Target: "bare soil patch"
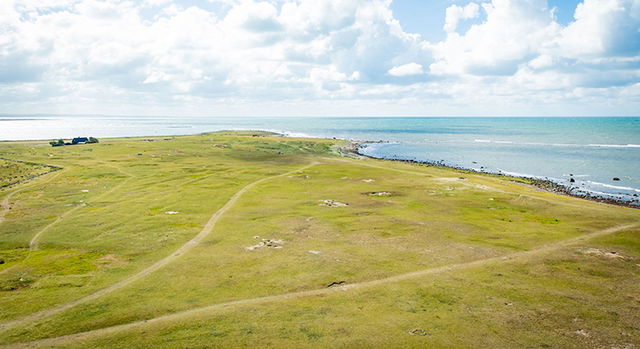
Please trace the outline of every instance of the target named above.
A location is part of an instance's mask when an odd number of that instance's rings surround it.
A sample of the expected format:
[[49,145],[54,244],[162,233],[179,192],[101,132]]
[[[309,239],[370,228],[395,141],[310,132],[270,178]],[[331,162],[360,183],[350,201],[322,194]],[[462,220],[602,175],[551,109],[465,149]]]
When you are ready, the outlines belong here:
[[349,205],[348,203],[338,202],[340,201],[328,200],[320,200],[322,201],[319,205],[319,206],[336,207],[345,207]]

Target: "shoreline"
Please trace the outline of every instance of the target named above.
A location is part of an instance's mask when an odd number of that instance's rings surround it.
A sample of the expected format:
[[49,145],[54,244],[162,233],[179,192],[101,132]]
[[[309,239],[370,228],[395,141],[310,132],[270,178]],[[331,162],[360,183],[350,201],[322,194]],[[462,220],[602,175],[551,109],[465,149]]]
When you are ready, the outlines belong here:
[[[366,158],[376,160],[392,161],[416,164],[443,168],[457,171],[461,173],[469,173],[506,178],[510,178],[512,182],[527,186],[531,186],[537,189],[552,193],[586,200],[596,202],[631,208],[640,209],[640,204],[632,204],[633,201],[626,201],[613,198],[591,195],[573,193],[568,186],[546,179],[542,179],[524,176],[520,176],[508,175],[503,173],[485,172],[463,167],[449,165],[441,161],[414,160],[406,159],[396,159],[372,156],[359,152],[368,144],[387,143],[386,141],[352,140],[333,137],[319,137],[311,135],[300,136],[286,133],[282,131],[250,129],[232,129],[228,130],[219,130],[184,134],[133,136],[102,137],[100,138],[114,140],[140,138],[140,139],[149,138],[175,137],[200,135],[219,132],[264,132],[269,133],[274,136],[292,138],[308,138],[342,140],[345,144],[336,148],[339,155],[356,158]],[[31,140],[1,140],[0,143],[21,143],[44,142],[49,140],[41,139],[33,139]]]
[[595,202],[637,209],[640,209],[640,205],[635,205],[627,201],[598,196],[576,194],[571,191],[570,187],[547,179],[542,179],[523,176],[516,176],[499,173],[479,171],[472,169],[456,166],[449,165],[439,161],[427,161],[404,159],[396,159],[372,156],[365,154],[360,151],[368,144],[386,143],[383,141],[361,141],[345,140],[346,144],[338,149],[341,155],[358,158],[364,158],[376,160],[392,161],[422,165],[442,168],[456,171],[462,173],[471,173],[504,178],[509,179],[513,182],[521,185],[533,187],[537,189],[552,193],[581,199]]

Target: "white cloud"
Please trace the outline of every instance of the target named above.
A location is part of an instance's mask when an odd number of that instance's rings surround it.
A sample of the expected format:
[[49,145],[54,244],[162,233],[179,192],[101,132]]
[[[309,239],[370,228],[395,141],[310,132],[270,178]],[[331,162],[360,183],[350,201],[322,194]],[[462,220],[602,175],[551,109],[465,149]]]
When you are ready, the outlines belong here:
[[430,67],[431,72],[438,75],[457,74],[492,75],[511,75],[516,72],[518,65],[536,55],[540,48],[557,35],[560,27],[554,20],[545,0],[494,0],[490,3],[483,3],[482,7],[487,17],[483,23],[473,25],[466,33],[460,34],[454,32],[450,33],[445,40],[432,46],[436,60]]
[[575,13],[575,21],[569,24],[562,32],[555,42],[558,54],[569,57],[593,57],[614,55],[627,56],[640,54],[640,1],[636,0],[586,0],[577,6]]
[[[299,106],[326,111],[342,106],[364,114],[393,113],[393,106],[413,109],[414,114],[467,113],[469,103],[478,106],[473,111],[526,110],[527,102],[534,111],[542,100],[559,107],[579,104],[590,110],[581,99],[597,105],[604,100],[616,102],[620,110],[631,110],[639,104],[640,56],[640,0],[584,0],[576,10],[575,20],[566,26],[558,24],[545,0],[497,0],[454,4],[444,12],[446,38],[439,42],[426,42],[419,35],[405,32],[391,10],[391,0],[212,0],[187,6],[171,0],[147,0],[139,2],[124,0],[5,0],[0,2],[0,112],[73,111],[107,113],[195,112],[203,114],[240,104],[245,112],[268,112],[252,106],[269,104],[281,112],[305,113]],[[459,22],[473,18],[475,23],[462,33]]]
[[413,62],[406,64],[392,67],[388,72],[388,74],[393,76],[400,77],[415,75],[423,74],[423,69],[422,65]]
[[477,18],[479,16],[479,12],[480,6],[477,4],[472,2],[463,7],[455,5],[450,6],[446,9],[445,22],[443,29],[448,33],[456,31],[456,29],[460,20]]

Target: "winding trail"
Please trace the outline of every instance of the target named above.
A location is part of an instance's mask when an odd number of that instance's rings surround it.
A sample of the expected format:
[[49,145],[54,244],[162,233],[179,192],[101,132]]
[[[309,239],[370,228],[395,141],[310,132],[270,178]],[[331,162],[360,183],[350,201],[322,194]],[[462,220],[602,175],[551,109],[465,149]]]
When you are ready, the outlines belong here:
[[[38,246],[39,240],[42,235],[53,226],[61,221],[67,216],[73,213],[84,206],[76,206],[66,211],[59,216],[52,222],[44,227],[33,236],[29,243],[29,251],[38,251]],[[114,168],[123,174],[129,177],[117,185],[108,190],[92,199],[94,200],[98,200],[112,193],[117,190],[131,180],[134,176],[118,167],[114,166],[107,166]]]
[[[76,206],[64,212],[53,221],[37,232],[32,238],[29,243],[29,253],[33,252],[38,250],[38,243],[41,236],[52,227],[74,212],[83,207],[84,206]],[[116,166],[109,166],[115,169],[129,177],[110,189],[94,198],[95,201],[114,192],[127,183],[134,176],[129,173]],[[3,210],[0,214],[0,224],[2,222],[4,215],[9,208],[9,200],[13,195],[22,190],[27,188],[29,186],[25,186],[7,195],[2,203]],[[41,184],[46,183],[50,181],[66,170],[60,170]],[[19,265],[15,265],[4,270],[0,271],[0,275],[9,272]],[[29,254],[23,259],[27,259],[31,256]]]
[[[10,200],[12,196],[34,185],[47,183],[55,178],[65,171],[64,169],[55,171],[54,175],[49,177],[45,180],[41,182],[37,182],[39,178],[34,179],[34,181],[29,183],[14,190],[5,196],[0,205],[0,225],[5,219],[5,215],[9,212],[10,208]],[[44,175],[45,176],[54,172],[50,172]]]
[[[63,169],[61,170],[57,170],[54,174],[43,181],[38,183],[36,182],[32,182],[15,190],[10,193],[6,195],[0,204],[0,225],[5,219],[5,215],[9,212],[10,208],[10,199],[16,194],[32,186],[40,184],[44,184],[49,182],[57,177],[66,170]],[[7,273],[15,269],[18,265],[15,265],[0,271],[0,275]],[[47,174],[53,173],[52,171]],[[37,181],[39,178],[34,180]]]
[[588,233],[575,238],[565,240],[530,250],[478,260],[425,269],[380,279],[334,287],[295,292],[276,295],[231,301],[191,309],[144,320],[83,332],[29,342],[9,344],[5,346],[25,348],[54,345],[58,342],[69,340],[85,339],[90,337],[110,334],[125,330],[133,329],[147,325],[170,320],[182,319],[231,307],[307,297],[326,295],[352,290],[408,280],[428,275],[439,274],[444,272],[462,270],[489,264],[509,262],[550,252],[595,238],[601,237],[632,228],[639,227],[640,223],[620,225],[592,233]]
[[0,331],[5,331],[18,325],[37,320],[62,312],[75,306],[95,299],[126,286],[150,274],[168,264],[187,252],[202,241],[213,229],[221,216],[232,207],[239,198],[246,192],[253,187],[263,182],[302,171],[318,164],[317,162],[314,162],[304,167],[281,174],[263,178],[247,185],[234,194],[222,207],[213,214],[199,233],[172,253],[148,267],[112,285],[93,293],[73,301],[62,304],[15,319],[0,324]]
[[13,195],[19,192],[25,188],[21,188],[16,190],[15,190],[7,195],[5,197],[0,204],[0,225],[4,220],[5,215],[9,212],[10,208],[10,200]]

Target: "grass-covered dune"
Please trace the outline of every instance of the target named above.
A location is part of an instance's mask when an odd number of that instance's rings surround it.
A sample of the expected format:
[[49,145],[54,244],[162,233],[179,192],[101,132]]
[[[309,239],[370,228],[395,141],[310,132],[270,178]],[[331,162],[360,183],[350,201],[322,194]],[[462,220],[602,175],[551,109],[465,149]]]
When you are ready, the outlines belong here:
[[[640,211],[552,194],[505,178],[458,172],[447,168],[339,156],[340,140],[285,138],[262,132],[220,132],[194,136],[106,139],[97,144],[51,148],[46,142],[0,142],[0,157],[63,168],[0,190],[0,344],[8,347],[149,348],[271,347],[280,348],[328,347],[535,348],[632,348],[640,346]],[[38,169],[12,165],[0,171],[1,182]]]

